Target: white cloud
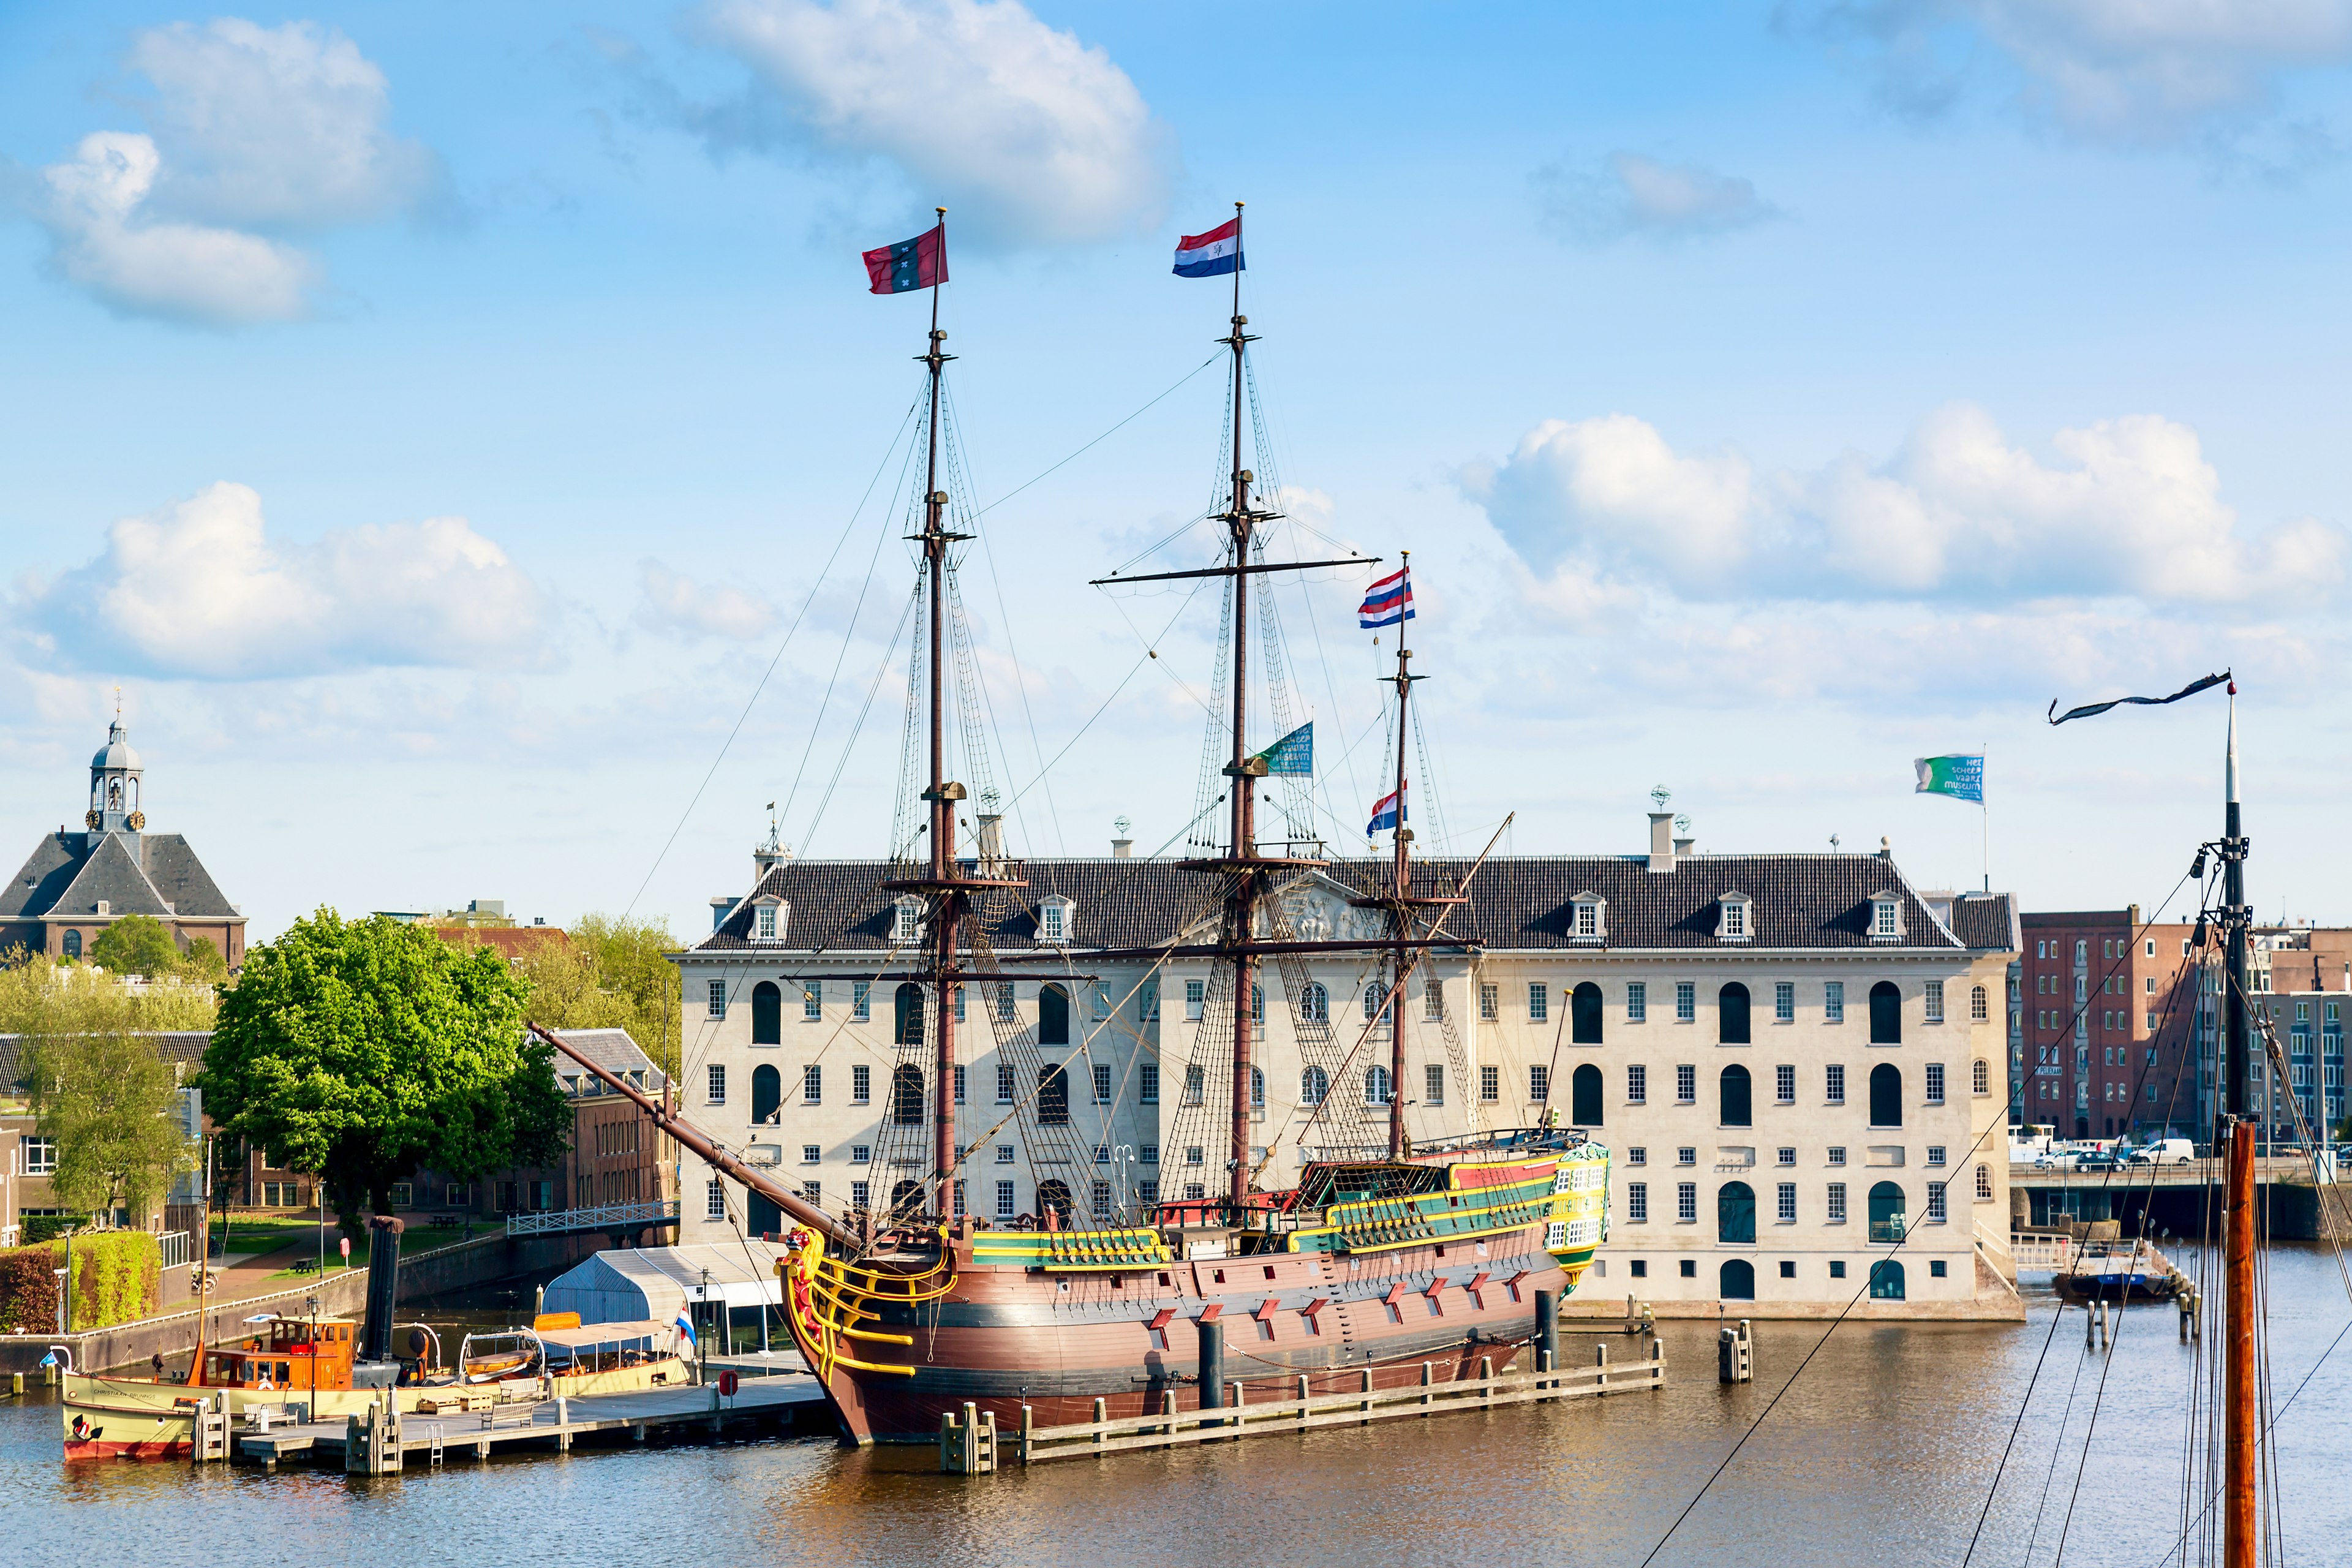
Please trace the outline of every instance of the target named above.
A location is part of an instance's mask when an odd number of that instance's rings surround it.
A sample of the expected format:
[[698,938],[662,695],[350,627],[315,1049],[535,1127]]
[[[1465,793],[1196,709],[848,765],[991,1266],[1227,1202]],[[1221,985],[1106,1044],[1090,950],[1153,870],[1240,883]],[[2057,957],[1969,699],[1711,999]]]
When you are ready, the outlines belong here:
[[675,572],[650,557],[639,563],[640,598],[633,617],[639,626],[659,634],[693,641],[708,636],[744,641],[765,635],[776,622],[776,609],[768,600],[733,588],[706,584]]
[[2242,529],[2193,429],[2156,416],[2129,416],[2054,434],[2049,460],[2011,444],[1981,408],[1954,403],[1924,418],[1895,458],[1882,464],[1851,454],[1816,470],[1759,474],[1738,453],[1680,454],[1648,423],[1622,413],[1573,423],[1549,419],[1527,433],[1505,464],[1465,469],[1462,484],[1521,555],[1542,571],[1564,563],[1688,595],[1731,598],[1945,599],[1991,604],[2047,597],[2122,597],[2181,606],[2314,602],[2337,594],[2352,563],[2352,539],[2341,526],[2304,518],[2255,532]]
[[544,607],[540,592],[498,546],[457,517],[332,531],[310,544],[279,543],[268,537],[258,493],[241,484],[220,482],[157,512],[116,521],[100,557],[48,584],[29,585],[16,605],[16,620],[33,633],[39,652],[70,668],[214,680],[295,676],[383,666],[501,668],[541,661]]
[[143,102],[151,133],[109,131],[84,137],[72,159],[46,168],[34,184],[29,214],[50,233],[53,269],[118,312],[227,328],[308,316],[325,273],[317,259],[268,232],[306,232],[390,216],[423,199],[438,169],[430,152],[385,131],[390,101],[384,76],[343,35],[301,21],[273,29],[228,18],[146,30],[135,36],[127,63],[154,84],[155,95]]
[[1011,0],[716,0],[699,14],[702,36],[743,60],[818,144],[851,158],[884,158],[903,171],[916,205],[946,205],[960,231],[1004,245],[1098,243],[1150,228],[1165,215],[1170,141],[1129,77],[1100,49],[1049,26]]
[[2234,116],[2266,104],[2278,77],[2296,68],[2336,63],[2352,56],[2352,0],[1832,0],[1786,5],[1782,15],[1823,34],[1862,38],[1874,52],[1890,97],[1903,106],[1937,112],[1955,100],[1971,47],[1988,46],[2011,63],[2023,78],[2020,97],[2029,110],[2078,134],[2118,140],[2168,140],[2215,116]]
[[1577,171],[1559,163],[1538,170],[1534,178],[1545,224],[1571,238],[1598,243],[1636,234],[1664,239],[1720,233],[1768,221],[1780,216],[1748,179],[1723,174],[1696,163],[1671,163],[1622,150],[1610,154],[1600,170]]
[[271,29],[233,17],[198,26],[184,23],[142,31],[134,38],[127,63],[157,88],[147,114],[156,139],[172,153],[156,199],[164,210],[235,224],[312,228],[392,216],[421,198],[437,177],[436,161],[424,145],[391,135],[389,85],[383,72],[341,33],[299,20]]
[[239,325],[296,319],[309,313],[309,293],[320,276],[311,258],[278,241],[229,228],[184,222],[144,221],[140,211],[153,187],[160,159],[152,138],[130,132],[95,132],[83,139],[73,160],[43,170],[44,198],[37,210],[53,240],[52,263],[58,273],[119,311],[212,325]]

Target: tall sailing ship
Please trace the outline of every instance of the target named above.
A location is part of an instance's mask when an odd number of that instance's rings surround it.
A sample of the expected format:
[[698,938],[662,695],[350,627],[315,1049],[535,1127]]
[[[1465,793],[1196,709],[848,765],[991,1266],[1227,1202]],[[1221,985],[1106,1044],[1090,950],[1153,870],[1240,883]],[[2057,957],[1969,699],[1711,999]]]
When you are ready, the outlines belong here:
[[[1391,844],[1385,862],[1333,865],[1294,812],[1283,840],[1261,835],[1260,789],[1287,772],[1277,747],[1251,748],[1253,655],[1281,690],[1280,643],[1253,623],[1252,581],[1291,570],[1368,566],[1369,560],[1267,561],[1273,505],[1241,300],[1241,207],[1186,274],[1233,273],[1225,449],[1212,519],[1224,530],[1218,565],[1108,579],[1123,584],[1212,579],[1223,584],[1219,689],[1197,825],[1220,816],[1223,827],[1181,863],[1201,890],[1176,939],[1153,947],[1066,947],[1045,957],[1066,966],[1203,962],[1209,970],[1170,1142],[1221,1151],[1223,1182],[1130,1208],[1111,1226],[1079,1227],[1067,1183],[1040,1174],[1038,1215],[1009,1228],[962,1213],[956,1104],[961,987],[994,991],[1040,975],[1020,954],[996,955],[990,932],[1024,901],[1024,869],[985,826],[971,857],[958,851],[959,804],[992,794],[986,782],[950,777],[950,731],[960,731],[968,773],[986,766],[956,578],[957,547],[973,536],[941,481],[943,347],[935,273],[926,364],[925,480],[909,538],[920,549],[908,722],[908,806],[880,892],[916,905],[905,972],[873,975],[922,999],[895,1031],[902,1049],[880,1135],[913,1165],[919,1127],[925,1179],[899,1181],[878,1215],[834,1214],[575,1054],[703,1160],[787,1220],[784,1319],[854,1442],[936,1440],[941,1415],[974,1402],[1010,1426],[1027,1405],[1040,1424],[1143,1415],[1176,1387],[1202,1383],[1203,1363],[1234,1329],[1221,1373],[1253,1398],[1379,1386],[1470,1375],[1482,1356],[1501,1363],[1535,1331],[1539,1295],[1572,1292],[1603,1237],[1609,1156],[1582,1133],[1545,1124],[1411,1142],[1405,1125],[1406,984],[1467,897],[1473,866],[1434,889],[1417,885],[1405,811],[1412,671],[1398,620]],[[1067,1129],[1066,1080],[1009,1013],[983,1007],[1000,1058],[1034,1090],[1016,1108],[1031,1152],[1066,1173],[1082,1159]],[[1281,994],[1303,1068],[1293,1185],[1263,1181],[1282,1150],[1261,1144],[1268,992]],[[1360,1034],[1338,1027],[1307,964],[1349,956],[1375,969]],[[1298,889],[1309,880],[1352,894],[1342,935],[1318,919],[1300,931]],[[1458,1082],[1468,1069],[1449,1020],[1436,1016]],[[898,250],[943,258],[942,227]],[[1360,1077],[1381,1092],[1328,1092]]]

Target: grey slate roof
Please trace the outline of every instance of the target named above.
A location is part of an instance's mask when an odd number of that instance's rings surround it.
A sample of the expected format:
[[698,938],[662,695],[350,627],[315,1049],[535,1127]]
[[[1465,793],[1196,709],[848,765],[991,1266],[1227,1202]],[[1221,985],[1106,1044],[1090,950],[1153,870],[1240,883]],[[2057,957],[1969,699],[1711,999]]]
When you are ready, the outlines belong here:
[[[552,1031],[600,1067],[622,1075],[635,1070],[645,1074],[639,1083],[649,1091],[657,1090],[666,1081],[664,1074],[651,1061],[625,1028],[582,1028]],[[558,1053],[552,1067],[559,1080],[570,1076],[584,1076],[578,1065]]]
[[2020,915],[2012,894],[1976,892],[1960,894],[1953,905],[1951,924],[1955,934],[1965,946],[1977,951],[2021,951]]
[[[203,1055],[211,1038],[211,1031],[165,1031],[143,1036],[155,1043],[164,1061],[186,1064],[188,1077],[200,1068]],[[0,1033],[0,1085],[22,1090],[30,1087],[22,1075],[25,1036]]]
[[49,914],[90,915],[100,900],[108,902],[110,914],[138,913],[184,919],[238,918],[183,835],[148,833],[136,836],[137,852],[133,854],[131,837],[121,834],[51,833],[44,836],[16,875],[0,893],[0,919],[33,920]]
[[[1446,925],[1467,944],[1496,950],[1571,949],[1570,932],[1571,899],[1589,890],[1605,898],[1608,949],[1871,949],[1870,900],[1880,891],[1896,892],[1903,909],[1904,947],[1949,950],[2014,947],[2009,897],[1972,901],[1960,933],[1947,932],[1890,862],[1872,855],[1694,856],[1664,874],[1649,872],[1645,856],[1499,857],[1489,859],[1472,883],[1471,900]],[[1072,947],[1138,947],[1162,944],[1211,910],[1221,881],[1152,859],[1027,860],[1027,887],[980,907],[993,942],[1004,950],[1034,946],[1038,901],[1057,894],[1075,902]],[[802,860],[777,865],[692,952],[711,952],[754,949],[799,952],[887,950],[896,896],[877,885],[897,872],[883,862]],[[1737,943],[1716,938],[1718,897],[1733,891],[1750,898],[1753,940]],[[782,942],[753,944],[751,897],[777,895],[790,904]],[[1385,860],[1342,860],[1318,874],[1349,889],[1369,892],[1387,876]],[[1452,885],[1470,870],[1469,860],[1417,861],[1416,884],[1423,891]],[[2000,905],[2000,913],[1975,909],[1978,901]]]

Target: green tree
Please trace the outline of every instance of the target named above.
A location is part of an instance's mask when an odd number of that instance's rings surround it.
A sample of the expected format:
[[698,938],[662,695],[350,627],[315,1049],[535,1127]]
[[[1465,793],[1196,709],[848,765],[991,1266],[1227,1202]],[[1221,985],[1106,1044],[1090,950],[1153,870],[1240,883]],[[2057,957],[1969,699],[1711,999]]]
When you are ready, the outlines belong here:
[[90,963],[116,973],[133,974],[151,979],[174,973],[180,964],[180,954],[169,930],[156,918],[133,912],[116,919],[93,942],[88,953]]
[[190,939],[177,963],[177,973],[186,981],[209,984],[226,981],[228,973],[226,961],[215,945],[208,937],[197,936]]
[[137,1009],[112,986],[51,985],[31,1016],[13,1020],[26,1037],[23,1070],[39,1135],[57,1140],[57,1163],[51,1189],[62,1206],[78,1212],[125,1208],[142,1221],[157,1207],[174,1176],[194,1163],[194,1151],[174,1117],[179,1083],[151,1039],[135,1033]]
[[208,1030],[213,1025],[216,998],[211,986],[177,984],[132,985],[111,975],[67,963],[55,963],[19,945],[0,952],[0,1033],[25,1035],[39,1033],[46,1012],[62,996],[105,997],[123,1009],[125,1026],[135,1032]]
[[219,1015],[200,1081],[220,1130],[264,1146],[274,1163],[320,1175],[350,1231],[368,1207],[388,1212],[391,1184],[424,1164],[467,1181],[507,1164],[550,1164],[566,1147],[570,1114],[551,1069],[549,1048],[527,1038],[521,1025],[527,984],[493,950],[453,948],[431,930],[380,916],[349,922],[324,908],[269,944],[251,949],[236,983],[222,989]]
[[532,984],[529,1008],[534,1020],[554,1028],[624,1027],[663,1071],[675,1079],[680,1056],[679,974],[667,955],[677,946],[664,923],[590,913],[580,918],[570,929],[568,943],[547,942],[527,945],[518,957],[517,968]]

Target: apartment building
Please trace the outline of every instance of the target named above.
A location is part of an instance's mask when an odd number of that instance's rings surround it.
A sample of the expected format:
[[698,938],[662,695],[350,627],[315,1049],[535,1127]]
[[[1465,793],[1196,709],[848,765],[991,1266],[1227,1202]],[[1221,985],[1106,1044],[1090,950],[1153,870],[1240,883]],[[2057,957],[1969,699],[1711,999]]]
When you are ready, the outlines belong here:
[[[1654,813],[1647,854],[1494,858],[1476,873],[1449,929],[1461,945],[1433,950],[1404,1001],[1407,1071],[1394,1082],[1370,955],[1323,955],[1264,970],[1252,1162],[1264,1186],[1285,1186],[1330,1145],[1333,1100],[1379,1121],[1399,1093],[1414,1140],[1538,1123],[1549,1110],[1613,1151],[1611,1231],[1584,1291],[1599,1304],[1634,1293],[1664,1311],[1821,1316],[1861,1298],[1874,1315],[2019,1317],[2006,1250],[2009,972],[2021,939],[2008,896],[1921,893],[1881,854],[1704,855]],[[1137,1218],[1155,1202],[1222,1191],[1225,1152],[1212,1109],[1221,1101],[1214,976],[1202,963],[1090,961],[1087,951],[1173,945],[1209,922],[1203,879],[1160,862],[1109,858],[1020,863],[1025,887],[984,925],[1003,968],[1044,959],[1037,980],[968,986],[954,1001],[961,1058],[949,1089],[957,1124],[959,1212],[983,1224],[1024,1224],[1050,1205],[1078,1224]],[[920,902],[883,890],[880,863],[795,861],[765,854],[750,893],[713,900],[716,930],[676,957],[688,1006],[681,1109],[710,1135],[830,1209],[870,1214],[927,1175],[932,1002],[908,973],[924,929]],[[1379,862],[1335,862],[1281,889],[1283,919],[1304,938],[1370,936],[1375,916],[1354,904],[1384,873]],[[685,1156],[681,1242],[715,1242],[777,1228],[777,1211]],[[1466,863],[1423,866],[1425,885],[1459,883]],[[1349,1065],[1337,1075],[1318,1065],[1334,1039]]]

